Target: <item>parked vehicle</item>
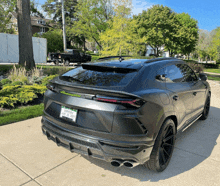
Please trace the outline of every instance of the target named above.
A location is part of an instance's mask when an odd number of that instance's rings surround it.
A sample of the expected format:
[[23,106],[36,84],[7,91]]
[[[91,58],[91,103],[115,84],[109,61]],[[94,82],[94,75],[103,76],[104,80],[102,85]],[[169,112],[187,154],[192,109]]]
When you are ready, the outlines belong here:
[[52,62],[56,65],[60,65],[58,64],[62,61],[61,60],[59,57],[60,53],[56,52],[58,53],[49,53],[48,55],[47,62],[50,63]]
[[73,49],[66,49],[68,50],[65,53],[61,53],[59,56],[59,57],[64,64],[65,66],[69,66],[70,62],[75,62],[80,63],[84,62],[91,61],[91,56],[83,53],[82,51]]
[[169,164],[173,152],[177,132],[183,131],[198,119],[204,120],[208,117],[210,105],[211,93],[210,87],[205,74],[200,73],[198,78],[194,72],[184,61],[175,58],[137,59],[128,59],[124,60],[121,56],[118,60],[111,61],[108,57],[105,62],[93,63],[85,63],[53,79],[47,86],[48,90],[44,93],[44,113],[42,119],[42,130],[49,140],[53,140],[59,146],[63,146],[71,151],[110,162],[112,166],[119,167],[123,165],[128,168],[132,168],[140,164],[152,170],[160,172],[164,170]]

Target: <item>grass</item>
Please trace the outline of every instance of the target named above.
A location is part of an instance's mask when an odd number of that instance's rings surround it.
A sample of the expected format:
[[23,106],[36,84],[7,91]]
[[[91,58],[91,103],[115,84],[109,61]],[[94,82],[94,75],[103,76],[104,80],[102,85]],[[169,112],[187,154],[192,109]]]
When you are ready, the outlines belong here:
[[32,106],[28,106],[14,109],[7,111],[1,111],[0,114],[0,126],[3,125],[16,122],[21,121],[32,118],[40,116],[43,114],[43,110],[44,106],[42,102],[41,104]]
[[204,70],[205,72],[218,73],[220,74],[220,69],[215,69],[205,68]]
[[208,80],[211,80],[220,81],[220,77],[214,77],[207,75]]

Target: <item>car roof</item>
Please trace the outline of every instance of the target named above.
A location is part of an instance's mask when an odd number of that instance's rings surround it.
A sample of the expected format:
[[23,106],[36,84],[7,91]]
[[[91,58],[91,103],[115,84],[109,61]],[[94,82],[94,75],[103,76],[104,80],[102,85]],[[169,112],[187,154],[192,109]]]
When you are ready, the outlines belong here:
[[119,60],[108,60],[110,59],[101,62],[93,63],[86,63],[86,65],[102,66],[106,67],[119,68],[126,68],[139,70],[141,68],[145,65],[147,64],[151,64],[157,62],[164,62],[168,60],[171,61],[181,61],[182,63],[182,60],[174,58],[155,58],[153,59],[127,59],[120,62]]

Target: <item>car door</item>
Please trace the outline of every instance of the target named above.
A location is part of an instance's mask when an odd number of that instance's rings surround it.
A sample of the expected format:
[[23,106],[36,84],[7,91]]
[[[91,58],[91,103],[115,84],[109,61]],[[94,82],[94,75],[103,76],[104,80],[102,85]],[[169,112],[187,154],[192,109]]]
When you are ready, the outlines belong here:
[[184,75],[181,70],[181,64],[171,64],[173,65],[166,66],[164,69],[166,82],[166,86],[170,93],[171,100],[177,115],[179,123],[178,128],[182,127],[185,122],[189,119],[191,118],[193,107],[193,100],[192,91],[190,86],[189,83],[185,82],[184,79]]
[[198,78],[194,72],[187,64],[183,64],[182,67],[185,81],[189,84],[192,90],[193,100],[193,108],[192,112],[193,116],[197,116],[199,114],[203,111],[206,98],[206,96],[205,98],[207,88],[205,84]]

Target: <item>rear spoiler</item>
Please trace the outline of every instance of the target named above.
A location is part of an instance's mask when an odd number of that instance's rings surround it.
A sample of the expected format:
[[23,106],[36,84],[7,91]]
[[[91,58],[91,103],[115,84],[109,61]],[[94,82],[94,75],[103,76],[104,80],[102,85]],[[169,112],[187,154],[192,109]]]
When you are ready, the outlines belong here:
[[119,58],[119,60],[120,62],[124,60],[124,57],[133,57],[131,56],[106,56],[108,57],[104,57],[97,59],[99,60],[103,60],[115,58]]

